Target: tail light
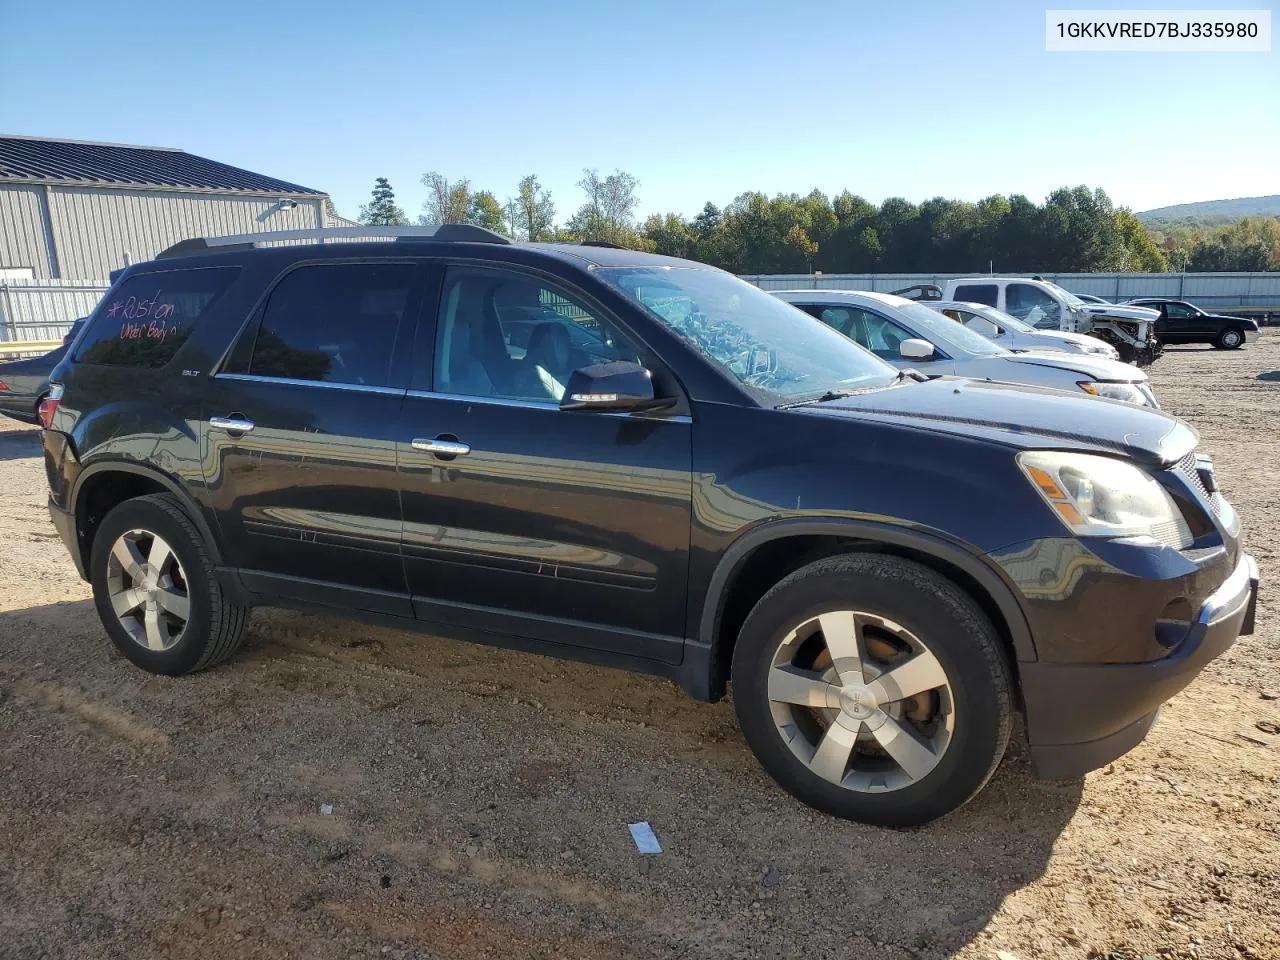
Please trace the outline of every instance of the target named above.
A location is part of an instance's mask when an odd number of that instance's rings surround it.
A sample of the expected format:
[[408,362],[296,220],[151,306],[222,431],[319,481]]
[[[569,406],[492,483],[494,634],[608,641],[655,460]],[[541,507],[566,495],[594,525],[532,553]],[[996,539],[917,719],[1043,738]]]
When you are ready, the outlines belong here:
[[10,389],[4,381],[0,380],[0,392],[10,391]]
[[63,394],[63,384],[50,384],[49,393],[40,402],[37,409],[37,413],[40,424],[44,429],[51,429],[53,419],[59,407],[61,398]]

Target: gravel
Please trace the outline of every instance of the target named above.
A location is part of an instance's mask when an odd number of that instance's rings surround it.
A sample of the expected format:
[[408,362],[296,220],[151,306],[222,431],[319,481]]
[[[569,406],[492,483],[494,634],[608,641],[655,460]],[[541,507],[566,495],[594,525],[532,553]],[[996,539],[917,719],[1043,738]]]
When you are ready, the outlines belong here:
[[[254,614],[247,651],[222,668],[182,679],[150,677],[114,654],[48,516],[36,432],[5,420],[0,442],[0,957],[568,958],[996,958],[1280,958],[1280,736],[1269,732],[1280,718],[1280,620],[1268,596],[1280,576],[1280,499],[1275,496],[1280,438],[1280,385],[1261,378],[1280,369],[1280,334],[1235,352],[1172,347],[1150,372],[1164,405],[1197,427],[1239,512],[1265,580],[1257,627],[1169,704],[1144,746],[1081,781],[1034,781],[1017,743],[984,794],[956,814],[920,831],[890,832],[837,821],[803,808],[767,780],[742,742],[729,704],[697,705],[662,680],[321,617],[267,610]],[[647,819],[662,840],[662,855],[639,855],[626,825]]]

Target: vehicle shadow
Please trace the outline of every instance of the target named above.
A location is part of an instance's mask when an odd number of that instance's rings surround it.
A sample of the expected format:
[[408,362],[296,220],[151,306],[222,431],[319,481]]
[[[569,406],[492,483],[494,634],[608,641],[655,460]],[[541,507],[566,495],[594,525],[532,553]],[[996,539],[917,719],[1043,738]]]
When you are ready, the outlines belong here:
[[[924,828],[895,832],[834,820],[800,805],[769,780],[740,738],[730,704],[696,705],[666,681],[521,653],[284,611],[257,611],[248,648],[224,667],[178,679],[146,677],[111,649],[89,599],[0,612],[0,704],[14,696],[49,718],[131,746],[143,780],[164,779],[174,793],[165,831],[190,831],[188,803],[216,830],[255,824],[255,861],[286,867],[298,894],[333,882],[334,831],[341,825],[344,863],[378,863],[377,872],[422,880],[397,886],[409,915],[431,909],[433,870],[467,886],[459,897],[489,899],[514,922],[540,900],[563,898],[581,916],[568,921],[576,934],[598,929],[626,930],[654,944],[702,942],[690,956],[785,955],[801,944],[811,956],[941,959],[976,939],[1009,896],[1046,874],[1056,842],[1079,806],[1083,781],[1037,782],[1017,738],[989,786],[960,811]],[[56,771],[74,771],[78,795],[112,797],[119,757],[95,761],[82,742],[45,735],[38,755],[9,754],[11,787],[17,793],[56,790]],[[303,815],[265,823],[259,809],[268,784],[273,809],[314,810],[317,794],[340,810],[359,806],[360,823]],[[638,857],[625,833],[627,821],[650,820],[664,845],[661,857]],[[147,865],[135,864],[138,909],[148,913]],[[78,866],[64,858],[46,869],[72,877]],[[336,771],[296,781],[280,771]],[[432,846],[423,847],[422,819],[432,816]]]
[[34,458],[41,456],[41,440],[39,427],[25,428],[12,421],[6,421],[3,425],[6,429],[0,429],[0,461]]

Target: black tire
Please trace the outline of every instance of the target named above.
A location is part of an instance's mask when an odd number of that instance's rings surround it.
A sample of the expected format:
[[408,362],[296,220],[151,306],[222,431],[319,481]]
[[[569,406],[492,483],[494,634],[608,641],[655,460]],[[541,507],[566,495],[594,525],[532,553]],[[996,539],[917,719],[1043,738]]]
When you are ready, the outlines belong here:
[[[132,663],[152,673],[175,676],[213,667],[234,655],[242,646],[250,609],[230,600],[219,585],[208,546],[176,497],[165,493],[126,500],[112,509],[101,521],[92,544],[89,571],[97,611],[114,645]],[[113,546],[122,535],[139,529],[162,537],[181,566],[189,602],[189,615],[173,646],[163,650],[147,649],[132,637],[114,611],[108,585],[108,562]]]
[[1237,328],[1228,328],[1220,333],[1213,345],[1216,349],[1225,350],[1231,350],[1238,349],[1245,341],[1245,335],[1243,331]]
[[[908,827],[927,823],[960,807],[980,791],[999,765],[1010,737],[1013,709],[1013,683],[1010,666],[993,626],[974,602],[952,582],[916,562],[872,554],[852,554],[820,560],[791,574],[766,593],[749,614],[735,647],[732,665],[733,701],[744,735],[760,762],[776,781],[804,803],[838,817],[886,827]],[[776,651],[788,633],[820,613],[851,609],[874,614],[901,625],[921,640],[944,669],[954,707],[954,731],[932,770],[908,786],[879,793],[857,791],[816,775],[787,745],[771,711],[767,678]]]

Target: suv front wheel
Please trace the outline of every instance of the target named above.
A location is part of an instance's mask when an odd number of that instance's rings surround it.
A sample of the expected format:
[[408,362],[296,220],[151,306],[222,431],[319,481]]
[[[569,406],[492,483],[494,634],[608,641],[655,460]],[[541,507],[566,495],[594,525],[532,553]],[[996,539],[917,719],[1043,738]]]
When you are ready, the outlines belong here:
[[961,589],[929,568],[899,558],[854,553],[816,562],[785,577],[756,604],[740,633],[732,664],[733,700],[746,739],[769,774],[803,802],[833,815],[882,826],[905,827],[926,823],[963,805],[985,785],[1004,755],[1012,723],[1012,683],[1009,666],[990,621]]
[[90,557],[90,575],[97,611],[113,643],[122,654],[139,667],[157,674],[180,675],[218,664],[233,655],[242,644],[249,610],[226,597],[215,575],[214,564],[200,534],[175,497],[166,493],[126,500],[108,512],[96,531]]

